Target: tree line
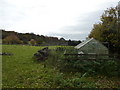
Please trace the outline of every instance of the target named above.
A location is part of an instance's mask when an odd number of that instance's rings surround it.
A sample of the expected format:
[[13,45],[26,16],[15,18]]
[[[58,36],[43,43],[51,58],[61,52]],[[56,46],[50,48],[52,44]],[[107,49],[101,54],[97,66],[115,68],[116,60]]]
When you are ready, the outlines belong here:
[[40,45],[48,45],[46,46],[53,45],[63,45],[67,46],[65,45],[74,46],[80,43],[82,41],[67,40],[66,40],[63,38],[58,39],[57,37],[53,37],[41,35],[37,35],[33,33],[18,33],[14,31],[6,31],[2,29],[0,29],[0,30],[2,33],[2,37],[1,37],[3,45],[4,44],[26,44],[39,46]]
[[110,51],[110,52],[114,53],[112,52],[116,53],[120,53],[120,3],[117,3],[119,4],[115,7],[111,7],[106,10],[105,10],[100,19],[100,22],[96,24],[93,25],[93,28],[88,37],[90,38],[92,37],[102,42],[104,42],[109,45],[107,45]]

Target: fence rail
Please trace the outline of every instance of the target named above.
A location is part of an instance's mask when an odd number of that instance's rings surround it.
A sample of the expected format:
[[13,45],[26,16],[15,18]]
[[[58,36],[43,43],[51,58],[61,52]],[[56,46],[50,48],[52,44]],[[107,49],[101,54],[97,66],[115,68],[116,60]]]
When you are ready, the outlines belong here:
[[[119,55],[109,54],[74,54],[64,53],[65,57],[70,56],[76,56],[76,58],[81,60],[85,59],[90,60],[94,60],[101,59],[100,57],[104,57],[106,58],[102,58],[102,60],[106,60],[110,59],[108,60],[115,59],[119,59],[118,56]],[[82,58],[85,57],[87,58]]]
[[94,55],[92,56],[97,55],[108,56],[111,54],[70,54],[66,53],[63,55]]

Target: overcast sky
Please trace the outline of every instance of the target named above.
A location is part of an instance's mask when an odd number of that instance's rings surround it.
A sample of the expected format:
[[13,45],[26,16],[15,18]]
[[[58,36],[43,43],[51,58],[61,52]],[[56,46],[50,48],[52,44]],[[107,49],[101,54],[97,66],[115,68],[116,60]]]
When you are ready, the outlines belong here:
[[92,29],[93,24],[98,23],[101,15],[107,8],[116,6],[119,0],[0,0],[0,28],[9,31],[13,31],[25,33],[30,32],[28,33],[33,33],[41,35],[53,36],[62,37],[66,39],[78,40],[82,40],[86,38]]

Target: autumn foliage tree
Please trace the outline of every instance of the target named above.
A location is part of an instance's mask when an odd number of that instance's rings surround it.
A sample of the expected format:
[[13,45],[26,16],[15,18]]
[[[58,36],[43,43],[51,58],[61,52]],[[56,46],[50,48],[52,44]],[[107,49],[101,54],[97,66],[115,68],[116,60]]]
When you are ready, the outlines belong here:
[[10,35],[3,39],[3,43],[8,44],[22,44],[22,41],[14,34],[10,34]]
[[37,42],[33,39],[32,38],[29,42],[30,45],[35,45],[36,43]]
[[102,42],[107,42],[109,43],[109,47],[110,51],[114,52],[112,51],[116,52],[120,51],[120,5],[119,3],[116,7],[112,7],[106,10],[105,11],[102,15],[101,18],[101,22],[97,23],[99,24],[94,24],[93,28],[90,34],[89,35],[90,39],[92,37]]

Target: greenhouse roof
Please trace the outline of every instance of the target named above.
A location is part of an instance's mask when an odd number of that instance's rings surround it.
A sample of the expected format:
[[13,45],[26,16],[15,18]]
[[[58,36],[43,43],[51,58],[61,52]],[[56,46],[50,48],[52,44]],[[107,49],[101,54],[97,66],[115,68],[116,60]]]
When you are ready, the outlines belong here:
[[81,48],[82,47],[95,38],[91,38],[89,39],[88,39],[84,41],[76,46],[74,47],[77,49]]

